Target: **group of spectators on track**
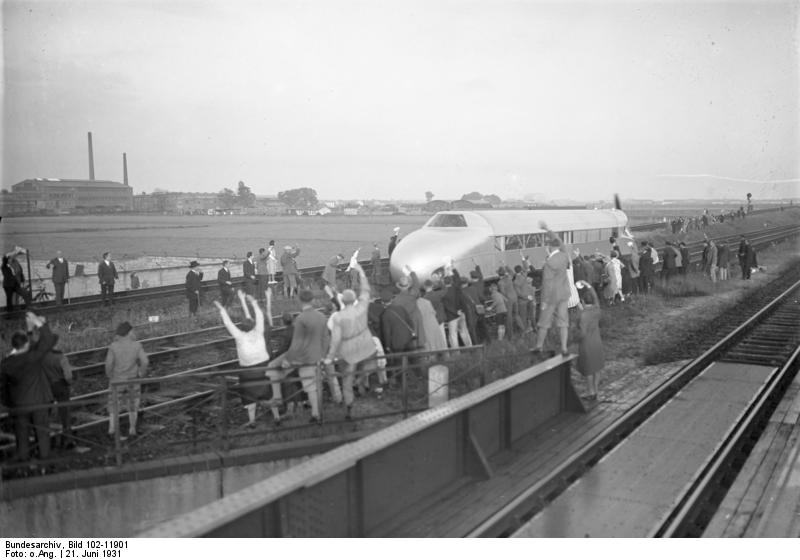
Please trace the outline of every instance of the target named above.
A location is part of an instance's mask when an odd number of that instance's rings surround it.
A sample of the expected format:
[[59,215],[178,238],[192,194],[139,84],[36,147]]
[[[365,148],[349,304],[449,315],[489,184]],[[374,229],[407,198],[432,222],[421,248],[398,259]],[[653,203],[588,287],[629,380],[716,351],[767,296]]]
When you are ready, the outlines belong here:
[[[751,210],[745,210],[743,205],[737,210],[722,211],[718,214],[712,214],[706,208],[700,216],[681,216],[670,218],[668,222],[671,233],[676,235],[677,234],[706,229],[709,225],[717,223],[731,222],[737,219],[744,219]],[[663,219],[667,222],[667,217]]]

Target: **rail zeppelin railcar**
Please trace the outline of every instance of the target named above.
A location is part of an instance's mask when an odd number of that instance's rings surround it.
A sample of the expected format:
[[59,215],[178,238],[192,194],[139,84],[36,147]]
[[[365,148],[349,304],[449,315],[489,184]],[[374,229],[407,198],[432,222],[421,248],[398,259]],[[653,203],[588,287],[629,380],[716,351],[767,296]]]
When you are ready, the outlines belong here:
[[390,258],[390,272],[395,280],[401,276],[406,265],[416,272],[421,280],[430,279],[431,274],[443,268],[445,259],[452,259],[456,268],[463,273],[473,269],[476,264],[480,265],[485,277],[490,278],[497,275],[497,269],[503,264],[513,267],[521,262],[520,252],[528,257],[535,268],[540,270],[546,258],[547,232],[539,226],[542,222],[570,248],[578,248],[583,255],[599,252],[608,255],[611,249],[609,238],[615,237],[623,255],[631,253],[629,243],[634,239],[627,228],[628,220],[624,212],[614,209],[590,210],[566,210],[515,210],[445,211],[437,213],[421,228],[401,239]]

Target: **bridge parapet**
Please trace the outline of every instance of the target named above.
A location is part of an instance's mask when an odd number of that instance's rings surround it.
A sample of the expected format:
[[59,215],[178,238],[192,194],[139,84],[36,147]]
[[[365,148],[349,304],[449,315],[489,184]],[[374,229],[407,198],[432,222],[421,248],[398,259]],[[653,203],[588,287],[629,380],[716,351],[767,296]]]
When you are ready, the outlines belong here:
[[140,535],[144,537],[365,537],[382,536],[388,523],[397,516],[406,513],[422,500],[436,494],[464,477],[492,477],[491,457],[511,447],[515,442],[558,414],[568,411],[583,412],[584,408],[571,383],[569,366],[576,356],[557,356],[361,439],[323,454],[234,494],[176,518]]

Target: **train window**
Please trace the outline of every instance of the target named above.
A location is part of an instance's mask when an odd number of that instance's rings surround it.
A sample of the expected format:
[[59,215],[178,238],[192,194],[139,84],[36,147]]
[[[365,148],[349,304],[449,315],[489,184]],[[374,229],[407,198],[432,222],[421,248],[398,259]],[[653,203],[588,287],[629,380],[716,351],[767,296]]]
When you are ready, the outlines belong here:
[[495,249],[498,251],[504,251],[505,249],[505,238],[502,236],[496,236],[495,239]]
[[515,235],[513,236],[506,236],[505,241],[505,251],[517,250],[523,248],[522,242],[521,241],[520,236]]
[[544,241],[543,234],[528,234],[523,236],[524,248],[534,248],[543,246]]
[[464,216],[459,214],[440,214],[435,216],[434,216],[428,225],[428,227],[468,227]]
[[586,243],[588,240],[588,231],[584,230],[579,231],[573,231],[573,243]]
[[566,232],[561,232],[558,234],[564,244],[569,244],[573,243],[572,239],[572,232],[570,231],[564,231]]

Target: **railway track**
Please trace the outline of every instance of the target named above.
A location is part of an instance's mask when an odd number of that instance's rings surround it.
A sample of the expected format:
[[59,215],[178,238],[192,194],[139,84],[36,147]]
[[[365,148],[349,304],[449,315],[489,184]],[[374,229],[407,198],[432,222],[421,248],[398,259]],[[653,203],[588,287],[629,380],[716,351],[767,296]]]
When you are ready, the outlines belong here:
[[[158,375],[180,376],[206,369],[236,367],[234,341],[221,326],[141,340]],[[108,422],[105,412],[108,391],[106,378],[101,375],[104,370],[103,360],[107,349],[103,347],[71,353],[69,356],[77,382],[74,388],[73,402],[82,406],[82,410],[76,410],[76,430],[89,429]],[[170,397],[151,395],[144,392],[142,405],[145,412],[164,409],[174,405],[180,405],[211,394],[207,387],[190,385]],[[800,228],[792,227],[766,232],[758,236],[753,236],[753,245],[762,246],[773,243],[797,232]],[[203,365],[192,369],[186,369],[185,356],[199,357]],[[177,362],[182,363],[177,371],[170,366]],[[207,359],[209,351],[214,351],[214,360]],[[702,252],[700,248],[692,255],[697,256]],[[739,239],[738,235],[727,237]]]
[[[146,300],[160,299],[185,295],[185,287],[181,284],[119,292],[115,293],[115,304],[128,304]],[[800,226],[783,226],[764,230],[753,231],[746,234],[752,245],[757,248],[773,243],[800,233]],[[37,311],[45,313],[51,311],[61,312],[94,308],[102,305],[102,297],[99,294],[72,298],[70,303],[57,307],[53,301],[37,303],[34,307]],[[301,276],[305,278],[319,278],[325,266],[308,267],[301,270]],[[697,262],[698,257],[702,254],[703,242],[695,242],[688,245],[693,262]],[[0,312],[0,318],[7,320],[19,319],[25,315],[23,311],[16,310],[12,312]],[[216,292],[217,288],[216,280],[212,279],[202,282],[203,289],[207,292]],[[738,242],[740,234],[712,238],[716,242]],[[360,262],[369,276],[373,267],[370,261]],[[233,280],[235,289],[243,286],[243,278],[237,278]],[[380,261],[382,269],[387,270],[389,259],[385,258]],[[278,272],[277,277],[278,283],[282,282],[282,272]]]
[[[115,292],[114,297],[115,305],[135,303],[140,301],[160,299],[170,297],[185,296],[185,286],[181,284],[145,288],[134,290]],[[70,302],[58,307],[53,300],[37,303],[32,307],[38,312],[45,313],[83,310],[103,306],[102,298],[100,294],[70,298]],[[307,267],[300,270],[302,279],[316,279],[323,273],[324,266]],[[203,293],[217,294],[219,289],[215,278],[201,282]],[[10,312],[5,311],[0,312],[0,319],[6,320],[21,319],[24,315],[24,310],[17,310]],[[372,271],[372,261],[361,261],[360,263],[369,277]],[[243,276],[232,279],[234,289],[241,289],[244,285]],[[385,258],[380,261],[382,269],[387,270],[389,259]],[[283,280],[283,274],[280,270],[276,276],[277,283],[282,284]]]
[[[741,465],[761,426],[780,400],[783,391],[798,370],[800,337],[800,267],[795,267],[791,275],[774,280],[758,298],[769,301],[756,313],[742,311],[749,318],[743,321],[727,336],[664,382],[597,436],[573,453],[545,477],[530,487],[471,531],[468,536],[476,537],[497,536],[544,536],[542,526],[554,521],[546,517],[549,509],[564,495],[560,511],[568,508],[569,492],[578,487],[576,483],[591,472],[595,465],[668,403],[681,395],[680,391],[715,363],[724,368],[728,364],[750,364],[770,368],[773,372],[752,398],[733,426],[723,434],[713,452],[690,480],[684,482],[680,495],[673,503],[669,514],[664,516],[647,536],[698,536],[724,494],[724,489],[735,476],[737,467]],[[570,528],[580,526],[581,514],[577,514]],[[587,509],[586,518],[603,514]]]

